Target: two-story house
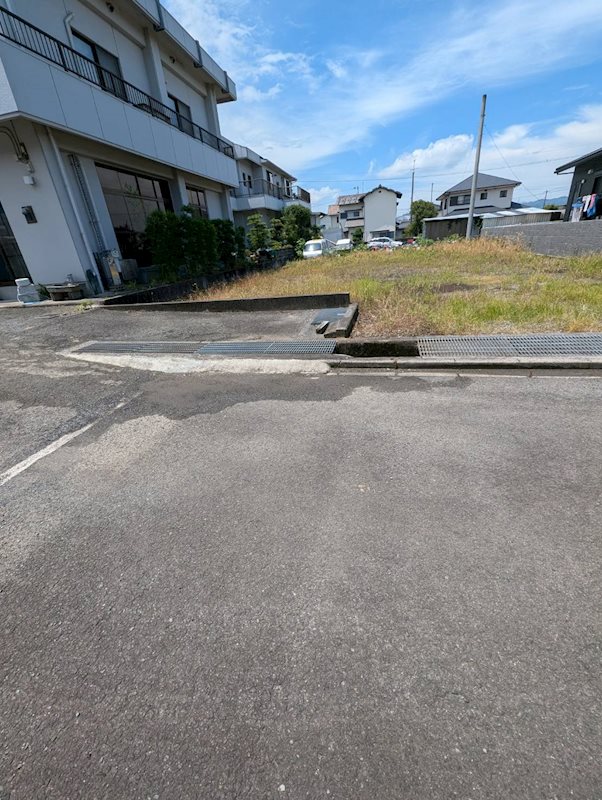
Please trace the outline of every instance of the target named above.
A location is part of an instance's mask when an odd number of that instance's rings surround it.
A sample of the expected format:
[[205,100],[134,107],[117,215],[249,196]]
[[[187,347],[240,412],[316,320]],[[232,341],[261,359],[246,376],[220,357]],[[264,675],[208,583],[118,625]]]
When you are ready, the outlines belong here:
[[[475,201],[475,211],[482,213],[493,212],[513,208],[512,198],[514,189],[521,184],[519,182],[478,172],[477,177],[477,189]],[[442,193],[437,199],[440,203],[440,211],[438,216],[445,216],[466,214],[469,210],[472,181],[472,175],[464,180]]]
[[361,228],[363,233],[363,241],[367,242],[376,237],[385,236],[395,239],[397,209],[398,199],[402,197],[401,192],[380,185],[367,192],[341,196],[337,200],[338,212],[338,221],[344,237],[351,238],[356,228]]
[[308,192],[295,184],[296,177],[268,159],[262,157],[249,148],[241,145],[234,145],[234,152],[237,164],[239,179],[239,186],[231,191],[234,222],[246,229],[248,217],[252,214],[259,213],[266,223],[282,212],[290,203],[298,203],[310,209],[311,196]]
[[144,267],[150,261],[142,235],[148,215],[157,208],[178,210],[186,203],[207,217],[232,218],[230,191],[240,185],[233,145],[221,136],[216,105],[236,99],[235,85],[226,73],[156,0],[38,0],[0,0],[0,298],[14,298],[14,278],[26,276],[39,283],[64,282],[67,276],[106,288],[119,282],[119,259],[131,258]]

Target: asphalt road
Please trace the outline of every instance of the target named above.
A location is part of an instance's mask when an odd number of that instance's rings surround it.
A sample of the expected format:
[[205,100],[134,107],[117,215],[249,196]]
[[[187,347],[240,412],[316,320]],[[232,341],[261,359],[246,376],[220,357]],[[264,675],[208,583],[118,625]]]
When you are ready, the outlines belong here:
[[0,800],[59,799],[311,798],[431,800],[435,798],[593,799],[602,797],[600,632],[602,380],[591,376],[569,377],[331,375],[323,376],[169,376],[67,361],[51,354],[57,345],[40,321],[29,337],[2,336],[0,472],[87,423],[93,427],[8,480],[0,489]]

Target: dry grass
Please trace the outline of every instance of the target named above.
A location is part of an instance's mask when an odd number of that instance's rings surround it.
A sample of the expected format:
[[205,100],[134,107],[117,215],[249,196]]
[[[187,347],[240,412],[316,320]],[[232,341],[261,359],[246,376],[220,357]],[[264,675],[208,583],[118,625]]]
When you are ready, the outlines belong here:
[[360,304],[360,320],[353,335],[368,336],[553,331],[602,331],[602,255],[565,258],[538,256],[513,243],[485,238],[473,241],[443,242],[421,249],[409,248],[392,252],[356,252],[306,261],[295,261],[278,270],[258,273],[235,283],[216,286],[196,298],[223,299],[346,291]]

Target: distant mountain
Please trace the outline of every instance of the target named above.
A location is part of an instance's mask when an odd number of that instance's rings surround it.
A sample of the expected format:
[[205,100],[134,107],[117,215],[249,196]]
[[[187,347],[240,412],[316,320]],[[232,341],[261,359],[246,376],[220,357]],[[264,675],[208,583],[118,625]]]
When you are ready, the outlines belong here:
[[[562,197],[548,198],[545,201],[545,205],[549,205],[552,204],[560,206],[564,206],[568,200],[567,196],[560,196]],[[524,205],[528,205],[530,207],[536,207],[543,208],[544,204],[544,199],[540,199],[535,201],[529,201],[528,203],[524,203]]]

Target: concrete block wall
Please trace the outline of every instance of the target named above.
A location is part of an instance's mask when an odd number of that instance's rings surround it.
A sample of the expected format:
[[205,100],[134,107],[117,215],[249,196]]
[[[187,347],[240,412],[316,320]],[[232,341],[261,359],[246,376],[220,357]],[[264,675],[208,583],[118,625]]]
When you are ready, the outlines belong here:
[[482,230],[481,236],[517,239],[530,249],[537,253],[568,256],[584,254],[593,252],[602,253],[602,219],[578,222],[554,222],[536,223],[525,225],[512,225]]

